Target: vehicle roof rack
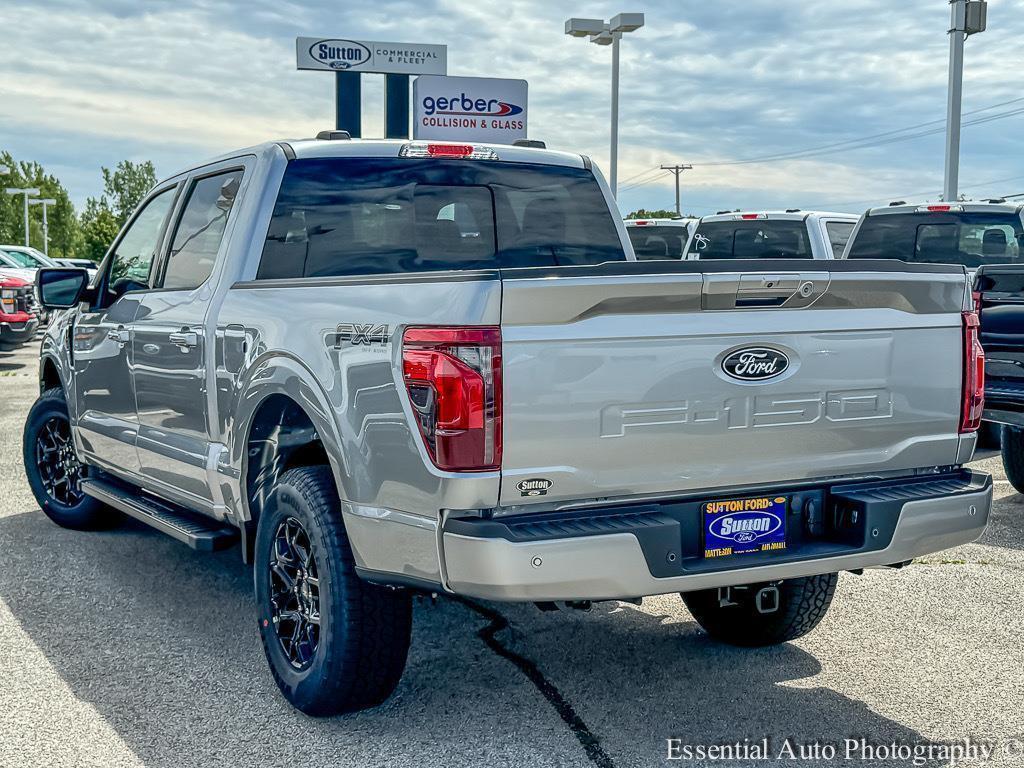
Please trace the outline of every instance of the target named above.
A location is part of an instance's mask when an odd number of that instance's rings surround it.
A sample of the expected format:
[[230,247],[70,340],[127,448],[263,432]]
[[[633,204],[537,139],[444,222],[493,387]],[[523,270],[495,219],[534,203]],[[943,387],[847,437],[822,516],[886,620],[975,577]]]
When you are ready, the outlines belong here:
[[794,213],[799,212],[802,210],[798,208],[791,208],[784,211],[787,213]]
[[890,207],[895,206],[906,205],[906,201],[893,201],[888,204]]
[[992,199],[987,199],[985,202],[996,204],[997,203],[1004,203],[1006,202],[1006,198],[990,198]]
[[324,130],[316,133],[316,139],[321,140],[350,140],[351,136],[348,131],[340,130]]
[[542,149],[546,149],[546,144],[543,140],[527,139],[518,139],[513,142],[513,146],[520,147],[524,147]]

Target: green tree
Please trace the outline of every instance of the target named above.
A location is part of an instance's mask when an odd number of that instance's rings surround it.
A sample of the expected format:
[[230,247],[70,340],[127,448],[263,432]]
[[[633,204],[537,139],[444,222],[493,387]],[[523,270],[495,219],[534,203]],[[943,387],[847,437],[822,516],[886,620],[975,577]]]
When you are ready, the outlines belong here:
[[[74,256],[80,237],[77,217],[68,193],[57,177],[46,172],[42,165],[36,162],[17,162],[9,152],[0,152],[0,165],[9,166],[11,173],[0,179],[2,187],[40,188],[40,197],[55,199],[56,203],[48,207],[47,216],[50,255],[57,257]],[[24,244],[24,202],[21,196],[1,195],[0,200],[0,243]],[[30,211],[30,244],[42,250],[44,246],[41,206],[31,206]]]
[[115,214],[106,203],[104,199],[88,198],[85,209],[82,214],[80,223],[81,233],[81,246],[78,252],[80,257],[90,259],[96,262],[101,260],[117,235],[121,227]]
[[102,199],[114,214],[119,226],[123,226],[145,195],[157,182],[155,169],[151,161],[135,163],[129,160],[121,160],[113,171],[105,167],[101,169],[104,182],[104,193]]
[[662,209],[656,210],[651,210],[639,209],[628,214],[625,219],[643,219],[666,218],[676,218],[676,212]]

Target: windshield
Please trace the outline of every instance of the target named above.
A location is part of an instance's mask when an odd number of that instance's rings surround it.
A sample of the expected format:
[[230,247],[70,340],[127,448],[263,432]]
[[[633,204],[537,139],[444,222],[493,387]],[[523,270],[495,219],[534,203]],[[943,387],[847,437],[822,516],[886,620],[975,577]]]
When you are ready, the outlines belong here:
[[54,262],[41,252],[34,248],[30,247],[16,247],[6,246],[5,250],[13,255],[24,257],[30,260],[29,268],[52,267],[57,265]]
[[272,216],[257,279],[393,273],[482,268],[583,265],[626,260],[615,222],[594,175],[588,169],[534,164],[464,160],[373,158],[325,158],[292,161],[288,166]]
[[1011,212],[973,213],[949,212],[929,213],[885,214],[866,217],[850,248],[849,258],[897,259],[910,262],[949,263],[972,267],[988,264],[1020,263],[1024,246],[1024,229],[1018,214]]
[[632,243],[637,260],[678,259],[682,258],[688,236],[688,230],[685,224],[660,224],[656,226],[646,225],[627,225],[627,232]]
[[761,220],[712,221],[699,224],[689,247],[689,259],[712,259],[813,258],[810,242],[805,223],[801,220]]

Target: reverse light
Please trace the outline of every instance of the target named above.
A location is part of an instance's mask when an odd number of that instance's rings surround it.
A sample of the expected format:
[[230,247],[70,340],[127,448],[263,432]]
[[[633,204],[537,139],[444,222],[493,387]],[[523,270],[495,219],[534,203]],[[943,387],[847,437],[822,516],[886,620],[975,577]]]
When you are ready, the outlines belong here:
[[497,155],[493,149],[465,144],[435,143],[411,142],[403,145],[399,152],[399,157],[418,158],[455,158],[464,159],[495,160],[499,159]]
[[984,405],[985,356],[979,337],[979,319],[977,311],[962,312],[963,324],[963,357],[964,365],[963,374],[962,409],[959,432],[965,433],[977,431],[981,423]]
[[502,449],[502,430],[501,342],[500,327],[410,327],[404,331],[402,351],[403,376],[420,432],[432,461],[440,469],[448,471],[477,471],[494,470],[500,468]]

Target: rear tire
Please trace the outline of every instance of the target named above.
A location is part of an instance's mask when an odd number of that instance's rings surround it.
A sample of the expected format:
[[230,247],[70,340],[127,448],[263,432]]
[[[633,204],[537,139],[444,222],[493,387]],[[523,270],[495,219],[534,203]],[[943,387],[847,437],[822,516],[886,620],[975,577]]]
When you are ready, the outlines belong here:
[[88,476],[89,468],[78,460],[72,441],[66,400],[62,389],[51,389],[42,394],[30,410],[23,433],[23,461],[29,485],[37,502],[44,513],[59,526],[76,530],[97,530],[107,528],[119,521],[118,514],[97,500],[81,492],[80,481]]
[[682,599],[699,624],[715,639],[735,646],[756,647],[780,644],[806,635],[818,625],[830,606],[839,576],[834,573],[788,580],[778,583],[779,597],[778,609],[770,613],[759,613],[755,605],[754,597],[763,584],[731,589],[731,600],[735,605],[720,605],[718,588],[682,593]]
[[1017,492],[1024,494],[1024,429],[1012,426],[1007,426],[1003,429],[1001,451],[1002,461],[1007,478]]
[[340,504],[330,469],[324,465],[292,469],[283,473],[259,520],[256,540],[255,581],[260,636],[274,679],[286,699],[298,709],[312,716],[328,716],[373,707],[385,701],[395,689],[404,669],[411,636],[411,602],[409,593],[367,583],[355,574],[354,560],[341,517]]

